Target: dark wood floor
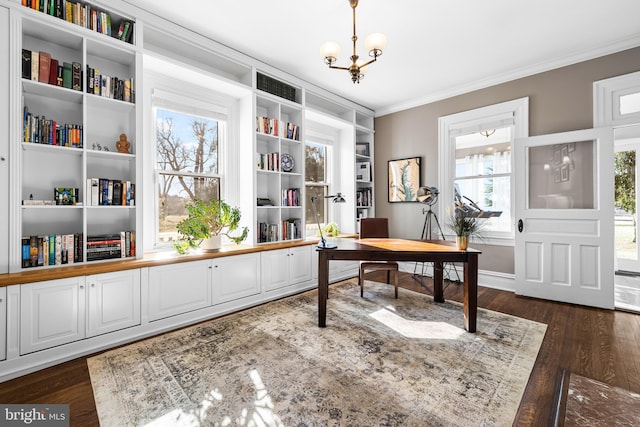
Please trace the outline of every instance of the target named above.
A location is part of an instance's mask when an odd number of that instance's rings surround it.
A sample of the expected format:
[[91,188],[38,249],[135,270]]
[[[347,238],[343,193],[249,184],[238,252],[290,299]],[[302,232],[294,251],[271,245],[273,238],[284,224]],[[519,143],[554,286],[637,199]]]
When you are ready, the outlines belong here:
[[[544,426],[552,424],[557,397],[557,386],[559,375],[563,369],[615,386],[640,393],[640,315],[617,311],[608,311],[515,296],[513,293],[480,287],[478,298],[479,306],[489,309],[544,323],[549,326],[524,395],[514,426]],[[98,426],[98,421],[85,357],[75,360],[0,384],[0,403],[22,403],[71,404],[71,426]],[[400,286],[413,290],[430,293],[431,283],[426,278],[424,287],[409,274],[400,273]],[[445,289],[445,299],[462,301],[461,285],[451,283]]]

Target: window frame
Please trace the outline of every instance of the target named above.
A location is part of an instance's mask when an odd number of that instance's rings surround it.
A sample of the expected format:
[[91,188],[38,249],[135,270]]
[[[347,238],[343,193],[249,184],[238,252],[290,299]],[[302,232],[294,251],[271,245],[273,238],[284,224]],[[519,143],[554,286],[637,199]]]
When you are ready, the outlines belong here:
[[[327,151],[325,155],[325,181],[321,182],[306,181],[306,171],[305,169],[304,192],[305,196],[304,200],[307,201],[307,187],[322,187],[326,188],[326,195],[331,195],[333,190],[333,184],[335,180],[333,174],[333,166],[335,162],[335,141],[325,134],[307,131],[304,143],[304,161],[306,166],[306,147],[307,143],[325,146]],[[322,199],[322,206],[316,206],[319,213],[321,208],[327,221],[324,225],[331,222],[335,222],[335,216],[331,208],[329,210],[329,199]],[[314,215],[312,219],[312,224],[305,223],[305,238],[311,238],[316,237],[317,229],[317,219]],[[323,222],[319,224],[323,227]],[[313,206],[310,211],[313,212]]]
[[[225,180],[226,151],[229,136],[228,131],[230,118],[226,107],[217,103],[215,99],[211,101],[205,101],[196,97],[179,95],[159,89],[154,89],[151,99],[151,113],[153,126],[152,153],[153,161],[152,165],[154,178],[153,187],[153,242],[152,246],[153,250],[164,250],[171,247],[173,241],[160,241],[160,234],[158,216],[160,205],[158,196],[161,179],[161,175],[167,175],[182,176],[192,178],[205,178],[218,179],[219,193],[220,200],[225,198]],[[158,168],[157,157],[157,139],[156,135],[157,123],[157,109],[214,120],[218,122],[217,173],[205,173],[183,172],[162,169]]]
[[[441,117],[438,121],[439,184],[438,215],[445,220],[441,222],[446,239],[453,239],[454,235],[446,225],[448,216],[447,209],[453,207],[454,195],[456,137],[466,133],[493,128],[505,127],[508,123],[513,125],[512,140],[514,145],[519,138],[528,137],[529,107],[529,97],[509,101]],[[515,218],[512,217],[511,232],[486,232],[482,243],[496,245],[511,246],[515,245]],[[511,211],[515,216],[515,185],[516,175],[513,167],[515,147],[511,148]]]

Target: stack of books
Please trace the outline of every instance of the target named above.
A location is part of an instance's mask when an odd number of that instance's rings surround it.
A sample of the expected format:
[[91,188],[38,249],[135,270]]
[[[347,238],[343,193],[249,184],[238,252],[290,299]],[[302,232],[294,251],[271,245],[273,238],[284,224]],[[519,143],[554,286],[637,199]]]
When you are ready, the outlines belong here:
[[119,233],[91,235],[87,237],[86,247],[87,257],[87,261],[92,261],[110,259],[131,257],[135,256],[135,231],[123,231]]

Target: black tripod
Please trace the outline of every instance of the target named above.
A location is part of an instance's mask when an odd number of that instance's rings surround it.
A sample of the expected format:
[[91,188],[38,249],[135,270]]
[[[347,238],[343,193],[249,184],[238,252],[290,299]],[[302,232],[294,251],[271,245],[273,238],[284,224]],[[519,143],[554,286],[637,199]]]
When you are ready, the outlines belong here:
[[[429,204],[428,210],[423,208],[422,213],[426,214],[421,236],[421,240],[433,240],[433,226],[434,220],[438,231],[439,231],[439,236],[442,240],[446,240],[438,219],[436,213],[432,211],[432,204]],[[451,268],[455,273],[457,282],[461,282],[456,268],[453,263],[443,263],[443,270],[446,272],[445,279],[451,280]],[[413,275],[414,279],[419,280],[421,285],[424,286],[422,279],[425,275],[424,273],[425,269],[425,264],[423,261],[421,268],[421,273],[417,274],[417,268],[418,262],[415,262]]]

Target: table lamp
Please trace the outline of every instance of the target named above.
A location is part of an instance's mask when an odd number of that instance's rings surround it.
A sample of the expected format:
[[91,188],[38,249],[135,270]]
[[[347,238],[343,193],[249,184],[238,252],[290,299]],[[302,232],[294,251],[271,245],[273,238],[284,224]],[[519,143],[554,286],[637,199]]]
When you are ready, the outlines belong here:
[[333,203],[345,203],[346,201],[342,194],[338,192],[336,195],[331,195],[319,197],[319,196],[311,196],[311,202],[321,238],[319,244],[318,242],[317,248],[322,249],[333,249],[338,247],[334,244],[327,244],[325,239],[320,225],[318,213],[315,204],[317,200],[322,199],[332,199]]

